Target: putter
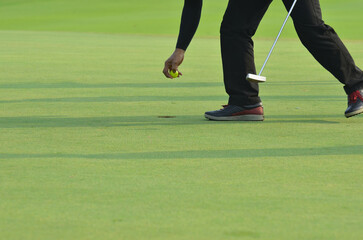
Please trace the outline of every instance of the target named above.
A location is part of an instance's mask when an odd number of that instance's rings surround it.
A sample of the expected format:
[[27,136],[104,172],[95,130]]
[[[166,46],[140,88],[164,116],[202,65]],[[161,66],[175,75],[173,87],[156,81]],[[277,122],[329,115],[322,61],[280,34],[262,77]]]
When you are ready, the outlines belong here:
[[265,61],[258,75],[254,74],[251,74],[251,73],[247,75],[246,79],[251,82],[258,82],[256,83],[266,82],[266,77],[262,76],[261,75],[272,53],[281,34],[288,20],[288,19],[292,12],[296,4],[297,0],[295,0],[293,3],[291,8],[284,22],[276,39]]

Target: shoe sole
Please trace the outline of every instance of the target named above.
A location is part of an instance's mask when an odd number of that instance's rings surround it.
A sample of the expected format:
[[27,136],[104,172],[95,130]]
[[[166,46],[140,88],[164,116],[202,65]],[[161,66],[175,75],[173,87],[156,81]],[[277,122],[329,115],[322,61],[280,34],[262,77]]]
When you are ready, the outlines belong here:
[[349,118],[357,115],[361,113],[363,113],[363,108],[358,110],[357,110],[353,112],[347,113],[345,115],[346,118]]
[[239,115],[235,116],[221,117],[212,116],[207,114],[205,114],[205,118],[210,119],[208,120],[223,121],[262,121],[264,120],[264,116],[262,115],[255,115],[257,114],[251,115]]

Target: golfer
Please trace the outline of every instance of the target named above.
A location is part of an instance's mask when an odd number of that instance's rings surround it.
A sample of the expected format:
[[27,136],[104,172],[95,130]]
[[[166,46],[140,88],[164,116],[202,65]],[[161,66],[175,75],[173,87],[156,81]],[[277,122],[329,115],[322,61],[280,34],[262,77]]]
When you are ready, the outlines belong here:
[[[272,1],[273,0],[230,0],[221,25],[220,34],[225,89],[229,97],[228,105],[224,106],[221,110],[206,112],[205,117],[212,120],[223,120],[262,121],[264,117],[263,108],[259,94],[259,88],[257,83],[246,81],[247,73],[256,73],[252,38],[255,33],[260,22]],[[297,33],[302,43],[320,64],[338,79],[344,85],[344,89],[348,97],[348,107],[345,112],[346,117],[354,116],[363,112],[363,71],[356,66],[350,54],[334,30],[323,22],[319,0],[298,0],[291,16]],[[177,71],[184,58],[184,54],[196,31],[199,23],[202,7],[202,0],[185,0],[179,35],[175,51],[166,61],[163,72],[166,77],[171,78],[169,71]],[[294,0],[283,0],[285,7],[290,10]]]

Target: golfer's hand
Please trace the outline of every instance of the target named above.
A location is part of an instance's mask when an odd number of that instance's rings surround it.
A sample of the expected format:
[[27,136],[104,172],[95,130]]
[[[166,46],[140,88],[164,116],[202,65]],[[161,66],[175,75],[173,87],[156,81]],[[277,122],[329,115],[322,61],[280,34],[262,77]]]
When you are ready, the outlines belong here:
[[[184,59],[184,55],[185,51],[183,49],[179,49],[177,48],[171,56],[166,60],[165,65],[163,71],[164,75],[168,78],[173,78],[169,73],[169,71],[174,71],[172,72],[179,71],[178,68],[182,63]],[[179,76],[183,75],[181,74],[183,73],[179,72]]]

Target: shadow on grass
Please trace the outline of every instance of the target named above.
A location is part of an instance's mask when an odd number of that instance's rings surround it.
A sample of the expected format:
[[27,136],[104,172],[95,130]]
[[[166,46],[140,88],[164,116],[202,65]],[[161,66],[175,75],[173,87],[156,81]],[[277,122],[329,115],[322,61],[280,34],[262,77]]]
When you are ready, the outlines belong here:
[[72,82],[52,83],[14,83],[0,84],[0,89],[63,89],[61,88],[69,89],[76,88],[74,89],[91,88],[192,88],[215,87],[219,87],[223,86],[223,82],[187,82],[173,81],[165,80],[167,81],[156,83],[76,83]]
[[352,145],[350,146],[324,147],[318,148],[295,148],[249,149],[212,150],[201,150],[179,151],[146,152],[122,153],[85,154],[68,154],[64,153],[34,154],[18,154],[0,153],[0,159],[22,159],[26,158],[30,159],[39,158],[57,158],[68,159],[73,158],[77,159],[122,160],[122,159],[129,160],[137,159],[141,160],[143,159],[147,160],[160,159],[215,159],[238,158],[277,157],[317,156],[344,155],[361,155],[362,153],[363,145]]
[[179,116],[179,115],[172,118],[161,118],[157,116],[122,116],[88,117],[78,117],[71,118],[55,116],[34,116],[12,117],[0,117],[0,128],[38,128],[61,127],[78,127],[125,127],[140,126],[144,127],[159,126],[199,125],[233,124],[244,125],[268,124],[279,123],[295,123],[318,124],[340,124],[337,121],[329,120],[329,118],[344,118],[339,115],[326,115],[322,116],[310,115],[288,115],[268,116],[265,122],[248,122],[234,121],[230,122],[224,121],[213,121],[207,120],[201,115],[197,115]]
[[[91,103],[130,102],[156,102],[154,101],[170,102],[183,101],[181,102],[190,101],[215,101],[226,102],[227,98],[228,97],[216,95],[214,96],[110,96],[88,97],[76,97],[54,98],[47,98],[25,99],[4,100],[0,100],[0,103],[4,104],[15,103]],[[345,98],[335,96],[323,95],[296,95],[294,96],[264,96],[262,100],[273,101],[284,101],[288,100],[293,101],[330,101],[328,102],[336,101],[338,102],[345,101]]]
[[[157,83],[83,83],[71,82],[49,83],[41,83],[37,82],[27,83],[6,83],[0,84],[0,89],[61,89],[63,88],[68,89],[107,88],[193,88],[216,87],[223,87],[223,82],[190,82],[172,81],[167,80]],[[282,82],[274,81],[272,85],[332,85],[337,84],[333,81],[328,81],[324,82],[318,81],[310,81]]]

